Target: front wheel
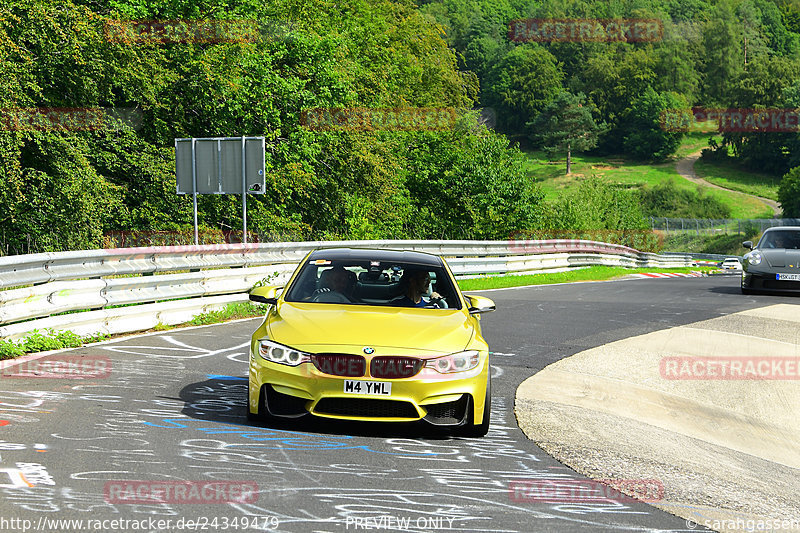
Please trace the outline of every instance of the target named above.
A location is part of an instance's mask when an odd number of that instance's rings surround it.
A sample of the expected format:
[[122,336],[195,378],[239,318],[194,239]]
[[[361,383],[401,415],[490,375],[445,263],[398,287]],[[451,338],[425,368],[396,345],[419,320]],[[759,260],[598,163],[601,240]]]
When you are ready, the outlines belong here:
[[482,422],[476,425],[472,423],[474,416],[474,404],[467,424],[458,429],[458,435],[466,437],[484,437],[488,432],[490,423],[491,405],[491,375],[487,379],[487,385]]

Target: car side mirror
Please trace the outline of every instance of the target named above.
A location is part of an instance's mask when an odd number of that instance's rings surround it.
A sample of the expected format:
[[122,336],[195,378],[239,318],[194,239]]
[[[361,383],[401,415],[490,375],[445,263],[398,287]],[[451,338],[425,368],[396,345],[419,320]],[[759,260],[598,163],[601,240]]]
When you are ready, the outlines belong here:
[[753,247],[753,242],[751,241],[745,241],[742,243],[743,247],[750,249],[751,251]]
[[495,304],[491,299],[480,296],[472,296],[464,295],[469,304],[469,314],[479,314],[493,311],[496,309]]
[[261,287],[257,287],[251,290],[249,294],[249,300],[254,302],[275,305],[277,305],[277,292],[283,288],[282,286],[263,286]]

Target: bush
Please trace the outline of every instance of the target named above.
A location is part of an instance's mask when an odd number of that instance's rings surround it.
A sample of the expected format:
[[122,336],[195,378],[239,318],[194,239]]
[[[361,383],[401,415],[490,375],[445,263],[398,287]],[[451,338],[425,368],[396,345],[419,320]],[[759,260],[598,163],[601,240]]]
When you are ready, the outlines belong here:
[[679,189],[673,180],[668,180],[651,187],[643,187],[639,192],[641,208],[645,216],[684,218],[726,218],[730,216],[730,207],[704,192],[687,189]]
[[66,330],[64,331],[59,331],[50,335],[54,335],[55,340],[60,344],[60,348],[72,348],[82,346],[84,340],[79,336],[71,331]]
[[701,160],[708,162],[728,162],[732,159],[728,145],[723,143],[722,145],[718,144],[715,139],[711,138],[709,140],[709,148],[704,148],[701,152]]
[[577,186],[566,191],[554,201],[547,203],[538,210],[538,229],[516,231],[510,234],[511,238],[546,239],[550,238],[595,240],[628,246],[643,251],[659,251],[661,238],[651,231],[641,212],[636,192],[611,183],[601,178],[594,176],[580,182]]
[[21,345],[12,341],[8,340],[0,340],[0,360],[7,359],[12,359],[19,356],[24,355],[25,351]]
[[50,329],[50,336],[45,336],[37,330],[33,330],[30,335],[23,340],[22,343],[24,350],[27,353],[39,352],[59,349],[63,347],[61,343]]
[[796,167],[790,171],[782,178],[778,193],[778,198],[783,211],[784,218],[800,218],[800,167]]
[[89,344],[99,342],[110,339],[111,335],[104,333],[98,333],[84,337],[82,340],[84,344]]
[[81,346],[88,341],[92,341],[91,337],[85,339],[70,331],[55,331],[49,328],[45,335],[38,330],[34,330],[24,339],[18,342],[8,341],[10,340],[0,341],[0,359],[7,359],[17,357],[25,354],[67,348],[73,348]]

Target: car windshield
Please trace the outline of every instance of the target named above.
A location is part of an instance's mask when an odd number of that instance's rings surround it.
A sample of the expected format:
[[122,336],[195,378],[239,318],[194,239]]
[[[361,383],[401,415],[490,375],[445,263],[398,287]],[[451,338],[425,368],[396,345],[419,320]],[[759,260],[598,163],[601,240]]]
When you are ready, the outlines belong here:
[[303,302],[402,307],[414,307],[430,309],[461,309],[457,291],[449,275],[443,267],[391,261],[364,261],[312,259],[305,263],[286,293],[285,302]]
[[781,231],[773,231],[765,233],[761,240],[758,247],[764,249],[800,249],[800,231],[791,231],[783,230]]

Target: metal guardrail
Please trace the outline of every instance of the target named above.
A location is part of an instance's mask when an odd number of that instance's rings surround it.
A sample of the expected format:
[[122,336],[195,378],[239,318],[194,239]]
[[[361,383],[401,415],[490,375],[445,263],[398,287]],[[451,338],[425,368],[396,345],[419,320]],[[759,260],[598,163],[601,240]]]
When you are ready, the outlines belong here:
[[696,261],[701,260],[719,262],[731,257],[735,257],[741,260],[744,254],[737,255],[735,254],[718,254],[696,253],[661,252],[661,255],[670,257],[674,256],[689,257]]
[[685,218],[650,217],[651,229],[671,233],[690,233],[698,235],[739,234],[744,234],[749,232],[762,233],[770,227],[800,225],[800,219],[792,218],[750,219],[707,219]]
[[521,274],[594,265],[661,268],[691,266],[692,257],[680,255],[670,256],[645,253],[620,245],[580,240],[498,241],[329,241],[156,247],[60,252],[0,257],[0,290],[0,309],[0,338],[21,339],[35,329],[70,330],[81,336],[103,333],[115,334],[150,329],[160,323],[168,325],[186,322],[198,314],[223,307],[229,303],[247,300],[247,293],[256,282],[269,277],[277,284],[287,281],[298,262],[311,250],[321,248],[364,247],[423,251],[444,256],[456,276],[461,278],[496,274]]

